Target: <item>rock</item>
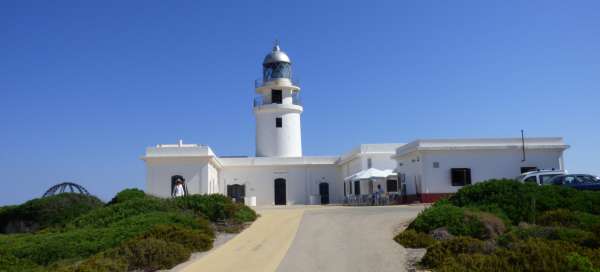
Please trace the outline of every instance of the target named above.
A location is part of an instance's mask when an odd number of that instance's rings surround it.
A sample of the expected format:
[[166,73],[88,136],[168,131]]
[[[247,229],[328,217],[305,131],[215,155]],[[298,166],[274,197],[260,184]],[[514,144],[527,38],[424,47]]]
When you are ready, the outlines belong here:
[[431,231],[430,234],[433,238],[434,239],[439,241],[448,240],[454,238],[454,235],[450,234],[446,227],[440,227],[442,228],[438,228]]

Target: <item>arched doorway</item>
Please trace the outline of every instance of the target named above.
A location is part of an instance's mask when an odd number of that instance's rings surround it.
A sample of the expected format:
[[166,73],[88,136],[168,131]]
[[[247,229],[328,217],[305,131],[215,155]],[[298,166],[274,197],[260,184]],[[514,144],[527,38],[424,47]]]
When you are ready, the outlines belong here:
[[329,204],[329,184],[325,182],[323,182],[319,184],[319,193],[321,197],[321,204]]
[[184,190],[184,194],[185,196],[189,195],[185,179],[183,176],[179,175],[173,175],[171,178],[171,196],[174,197],[175,195],[175,187],[177,183],[177,182],[181,182]]
[[282,178],[278,178],[274,180],[274,201],[275,205],[286,205],[287,201],[286,200],[286,180]]

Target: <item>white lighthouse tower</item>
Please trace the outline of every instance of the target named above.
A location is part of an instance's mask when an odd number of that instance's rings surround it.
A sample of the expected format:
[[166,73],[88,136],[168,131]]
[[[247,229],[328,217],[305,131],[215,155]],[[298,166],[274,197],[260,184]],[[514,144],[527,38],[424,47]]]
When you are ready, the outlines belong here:
[[256,92],[259,96],[254,99],[254,112],[256,120],[256,157],[302,157],[301,131],[301,125],[300,116],[303,110],[300,102],[299,95],[300,88],[296,84],[292,76],[291,62],[287,54],[282,51],[277,43],[276,43],[271,52],[265,57],[263,64],[263,75],[262,80],[257,80],[255,83]]

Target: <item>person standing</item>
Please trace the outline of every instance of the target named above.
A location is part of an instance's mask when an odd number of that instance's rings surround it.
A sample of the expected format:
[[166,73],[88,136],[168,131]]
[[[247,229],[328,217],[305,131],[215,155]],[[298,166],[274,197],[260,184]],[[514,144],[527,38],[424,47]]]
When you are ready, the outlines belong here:
[[180,197],[185,196],[185,192],[182,181],[177,179],[176,184],[174,191],[174,197]]

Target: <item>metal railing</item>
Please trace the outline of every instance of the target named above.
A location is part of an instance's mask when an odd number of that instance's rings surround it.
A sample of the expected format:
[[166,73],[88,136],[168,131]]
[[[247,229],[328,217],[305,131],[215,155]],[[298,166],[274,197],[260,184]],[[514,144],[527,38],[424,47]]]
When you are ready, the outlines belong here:
[[265,85],[267,82],[279,79],[287,79],[291,81],[292,85],[297,86],[299,86],[300,83],[298,79],[294,78],[288,79],[290,78],[274,78],[267,81],[264,81],[263,78],[259,78],[254,81],[255,88],[261,87]]
[[[275,104],[283,104],[281,103],[274,103],[266,96],[258,96],[253,99],[253,107],[259,107],[264,105]],[[295,105],[302,106],[302,104],[299,93],[296,93],[292,95],[292,104]],[[284,99],[281,100],[285,100],[285,97]]]
[[399,204],[403,202],[401,195],[396,193],[391,193],[389,194],[384,194],[380,196],[368,195],[348,195],[344,197],[344,204],[352,206],[373,206],[388,205],[392,205]]

